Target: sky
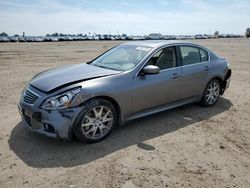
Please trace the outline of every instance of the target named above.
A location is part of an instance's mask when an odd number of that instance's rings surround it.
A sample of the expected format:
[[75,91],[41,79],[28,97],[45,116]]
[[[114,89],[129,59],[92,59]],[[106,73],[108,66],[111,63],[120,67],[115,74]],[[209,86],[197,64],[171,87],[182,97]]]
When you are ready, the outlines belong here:
[[56,32],[70,34],[76,34],[81,33],[86,34],[90,33],[111,34],[120,34],[125,33],[129,35],[146,35],[150,33],[156,33],[180,35],[206,34],[213,33],[217,30],[221,33],[244,34],[247,27],[250,27],[250,0],[119,0],[27,0],[0,0],[0,32],[7,32],[9,35],[26,33],[26,35],[43,35]]

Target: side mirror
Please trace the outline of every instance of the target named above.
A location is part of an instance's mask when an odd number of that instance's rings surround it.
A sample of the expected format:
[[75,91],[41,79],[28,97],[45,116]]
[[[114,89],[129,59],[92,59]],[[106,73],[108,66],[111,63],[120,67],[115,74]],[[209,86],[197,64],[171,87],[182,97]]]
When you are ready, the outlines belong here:
[[148,65],[143,68],[143,73],[146,74],[158,74],[160,72],[160,68],[158,66],[152,65]]

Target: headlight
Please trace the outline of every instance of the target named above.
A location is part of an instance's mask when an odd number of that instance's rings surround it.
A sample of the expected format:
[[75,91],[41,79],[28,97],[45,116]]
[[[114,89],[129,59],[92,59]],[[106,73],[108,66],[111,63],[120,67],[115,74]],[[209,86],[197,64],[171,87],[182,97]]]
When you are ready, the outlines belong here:
[[44,101],[41,107],[43,109],[51,110],[56,109],[64,109],[70,107],[73,100],[77,93],[79,93],[80,89],[81,88],[76,88],[72,90],[71,90],[56,96],[51,97]]

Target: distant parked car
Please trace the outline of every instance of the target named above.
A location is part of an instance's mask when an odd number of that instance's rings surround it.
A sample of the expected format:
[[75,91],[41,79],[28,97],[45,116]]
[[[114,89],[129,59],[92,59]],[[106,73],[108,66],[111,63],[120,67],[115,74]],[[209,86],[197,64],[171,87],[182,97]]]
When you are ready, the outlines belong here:
[[9,38],[5,37],[0,37],[0,42],[10,42]]
[[225,34],[221,34],[220,33],[219,38],[226,38],[226,35]]
[[54,42],[58,42],[59,40],[59,38],[57,37],[51,37],[51,41]]
[[208,39],[208,37],[204,35],[200,34],[196,35],[195,34],[195,39]]
[[21,42],[25,42],[25,38],[23,37],[18,37],[18,41]]
[[44,38],[44,42],[51,42],[52,41],[52,37],[48,36]]
[[18,41],[18,37],[9,37],[9,41],[12,42],[17,42]]
[[34,37],[33,40],[35,42],[43,42],[45,40],[43,38],[39,37]]
[[113,128],[117,125],[122,125],[127,121],[194,102],[200,102],[206,106],[213,106],[228,87],[230,82],[231,72],[230,66],[226,60],[217,56],[211,51],[204,47],[192,43],[171,41],[141,41],[122,44],[109,50],[89,63],[72,65],[50,70],[37,74],[29,83],[22,93],[19,105],[19,110],[27,128],[35,132],[43,134],[51,137],[58,137],[64,139],[70,139],[74,134],[80,141],[97,142],[107,137]]
[[25,41],[28,42],[34,42],[34,38],[32,37],[25,37]]
[[190,35],[186,36],[186,39],[191,40],[191,39],[195,39],[195,37]]

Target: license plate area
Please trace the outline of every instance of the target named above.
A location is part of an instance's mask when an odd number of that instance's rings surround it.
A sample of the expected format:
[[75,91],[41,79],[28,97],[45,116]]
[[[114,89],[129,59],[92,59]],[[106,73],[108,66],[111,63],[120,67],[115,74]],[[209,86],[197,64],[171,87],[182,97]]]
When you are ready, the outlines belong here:
[[19,110],[21,111],[23,117],[26,124],[34,129],[39,129],[43,127],[43,124],[39,121],[33,118],[32,115],[33,117],[33,112],[27,109],[25,109],[21,107],[20,108]]
[[30,119],[32,116],[32,112],[30,110],[22,108],[22,111],[24,115],[29,117]]

